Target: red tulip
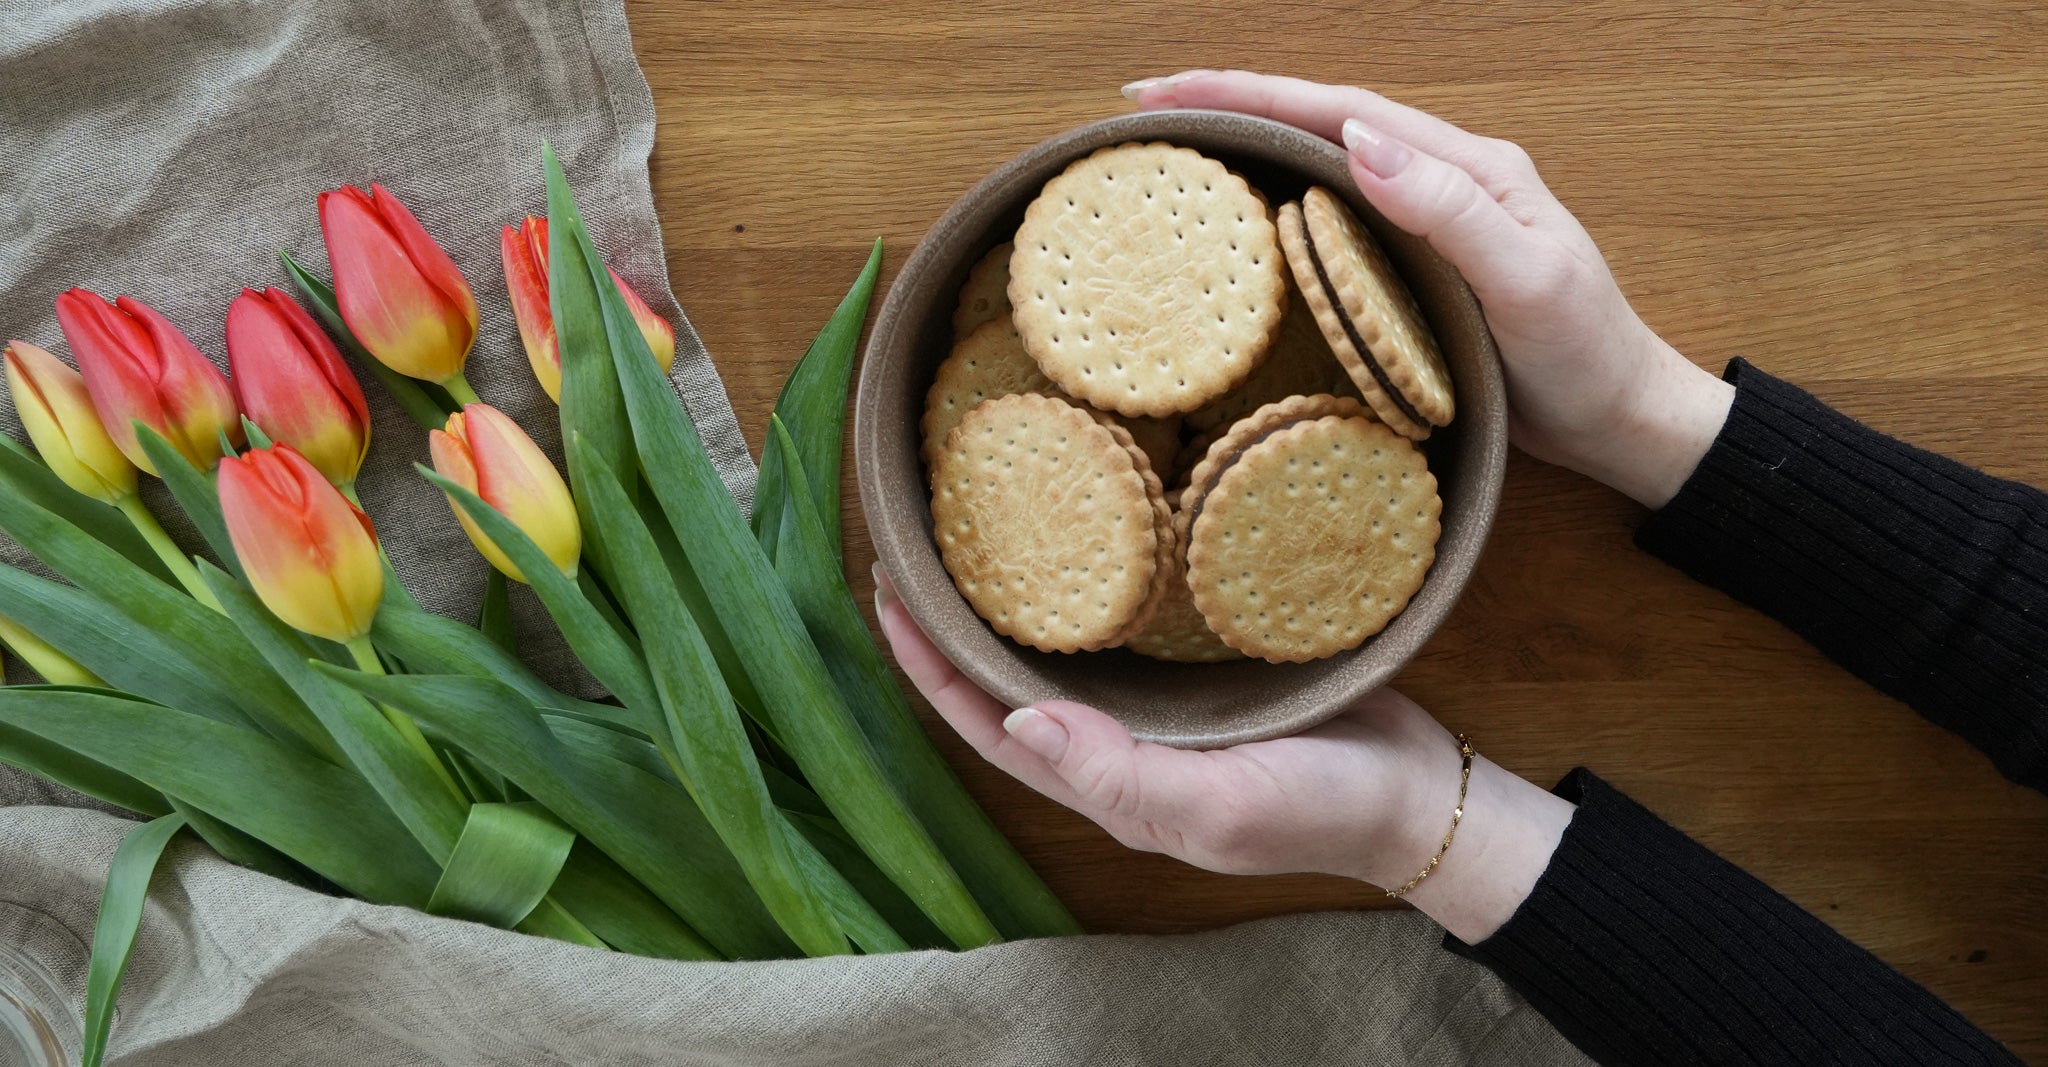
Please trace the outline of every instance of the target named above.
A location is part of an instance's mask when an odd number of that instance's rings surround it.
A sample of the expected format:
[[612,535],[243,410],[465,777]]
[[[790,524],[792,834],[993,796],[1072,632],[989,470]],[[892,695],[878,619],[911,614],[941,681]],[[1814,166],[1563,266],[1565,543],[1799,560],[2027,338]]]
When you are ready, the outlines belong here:
[[234,394],[243,412],[274,441],[291,445],[335,485],[353,484],[369,446],[371,425],[365,395],[334,344],[308,314],[281,289],[272,288],[262,292],[247,289],[231,303],[227,317],[226,337]]
[[[550,309],[548,231],[546,219],[528,216],[522,226],[506,225],[501,234],[501,250],[511,302],[528,357],[537,379],[550,398],[559,401],[561,378],[560,352]],[[672,369],[675,356],[675,336],[669,323],[656,314],[615,271],[611,274],[664,375]]]
[[478,312],[470,287],[456,265],[396,197],[375,183],[368,194],[352,186],[319,194],[319,210],[339,311],[350,329],[375,358],[400,374],[435,382],[447,382],[460,376],[478,327]]
[[225,432],[232,442],[242,440],[233,394],[225,377],[173,324],[139,300],[121,295],[112,304],[86,289],[74,288],[59,295],[56,302],[57,319],[82,373],[99,418],[123,454],[144,471],[158,473],[139,443],[131,422],[136,420],[156,431],[197,467],[208,470],[221,455],[220,436]]
[[[494,407],[478,403],[449,416],[445,431],[430,431],[430,448],[436,472],[481,497],[529,536],[564,574],[575,575],[581,552],[581,532],[571,492],[552,462],[517,424]],[[477,548],[497,568],[515,581],[527,582],[526,576],[457,504],[454,513]]]
[[334,487],[314,465],[286,444],[222,460],[218,485],[222,512],[234,550],[252,587],[274,615],[300,631],[344,643],[368,634],[382,593],[384,576],[375,534],[369,518]]

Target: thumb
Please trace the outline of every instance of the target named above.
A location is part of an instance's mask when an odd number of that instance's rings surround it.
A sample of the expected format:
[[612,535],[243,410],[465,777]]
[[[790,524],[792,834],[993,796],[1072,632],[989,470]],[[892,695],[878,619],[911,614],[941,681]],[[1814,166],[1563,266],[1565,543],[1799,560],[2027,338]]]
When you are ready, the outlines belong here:
[[1342,130],[1353,178],[1370,203],[1399,229],[1423,237],[1465,277],[1482,298],[1533,256],[1544,254],[1541,242],[1465,169],[1406,144],[1387,133],[1354,118],[1346,120]]
[[1012,740],[1044,761],[1072,794],[1064,801],[1081,813],[1096,819],[1132,819],[1181,827],[1199,819],[1213,791],[1205,787],[1212,763],[1205,755],[1136,740],[1119,721],[1094,708],[1072,702],[1050,701],[1011,712],[1002,725]]

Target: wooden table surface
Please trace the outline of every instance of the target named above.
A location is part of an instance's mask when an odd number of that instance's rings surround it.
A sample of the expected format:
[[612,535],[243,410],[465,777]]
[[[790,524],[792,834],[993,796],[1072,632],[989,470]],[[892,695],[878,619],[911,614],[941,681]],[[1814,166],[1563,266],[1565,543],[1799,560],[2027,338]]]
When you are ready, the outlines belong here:
[[[2048,484],[2048,18],[2027,3],[1558,3],[946,2],[688,3],[630,0],[627,7],[660,117],[653,176],[676,291],[711,350],[756,449],[779,382],[855,274],[872,237],[887,241],[887,279],[947,205],[989,169],[1049,134],[1126,109],[1120,83],[1193,66],[1240,66],[1368,85],[1481,132],[1520,141],[1602,247],[1643,317],[1682,351],[1712,369],[1738,353],[1885,430],[2005,476]],[[1595,483],[1518,455],[1511,459],[1502,515],[1474,582],[1448,625],[1397,683],[1452,727],[1472,731],[1492,759],[1545,785],[1584,764],[1935,991],[2028,1059],[2048,1060],[2048,799],[2003,781],[1983,756],[1833,666],[1783,628],[1632,548],[1640,508]],[[1375,891],[1328,877],[1227,878],[1133,851],[989,768],[931,720],[971,787],[1092,932],[1181,932],[1293,911],[1375,906]],[[849,570],[864,593],[871,559],[848,469]]]

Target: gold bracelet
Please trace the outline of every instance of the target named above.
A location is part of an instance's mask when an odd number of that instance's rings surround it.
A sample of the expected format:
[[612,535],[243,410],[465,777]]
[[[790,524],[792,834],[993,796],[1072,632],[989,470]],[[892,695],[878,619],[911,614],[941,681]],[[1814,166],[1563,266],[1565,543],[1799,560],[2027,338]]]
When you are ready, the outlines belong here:
[[1459,745],[1462,760],[1460,790],[1457,804],[1454,809],[1450,827],[1437,851],[1424,868],[1404,885],[1397,889],[1386,891],[1387,898],[1399,899],[1418,885],[1437,868],[1451,845],[1463,815],[1463,810],[1476,753],[1466,734],[1460,733],[1454,736]]

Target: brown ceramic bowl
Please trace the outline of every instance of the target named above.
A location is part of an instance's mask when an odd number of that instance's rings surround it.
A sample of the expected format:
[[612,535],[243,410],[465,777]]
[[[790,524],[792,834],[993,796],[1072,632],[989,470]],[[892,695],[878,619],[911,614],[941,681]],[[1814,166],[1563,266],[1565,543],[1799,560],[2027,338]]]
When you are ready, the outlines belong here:
[[[1012,708],[1054,698],[1084,702],[1118,717],[1140,738],[1183,747],[1210,748],[1292,734],[1319,724],[1396,675],[1443,622],[1473,571],[1497,510],[1508,440],[1505,389],[1496,348],[1469,287],[1425,242],[1392,228],[1356,192],[1340,148],[1300,130],[1263,119],[1217,112],[1170,111],[1120,115],[1050,138],[1004,164],[967,193],[935,224],[898,274],[875,323],[859,379],[854,442],[861,498],[876,551],[909,611],[940,649],[971,679]],[[1156,139],[1191,147],[1230,165],[1279,204],[1317,183],[1337,192],[1368,224],[1410,284],[1445,353],[1457,390],[1458,416],[1424,444],[1444,505],[1437,557],[1421,589],[1389,627],[1357,649],[1312,663],[1277,665],[1255,660],[1196,666],[1158,662],[1119,649],[1066,655],[1038,652],[994,633],[956,590],[934,543],[918,428],[925,394],[950,345],[955,296],[976,259],[1011,236],[1041,186],[1071,162],[1103,146]]]

